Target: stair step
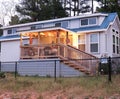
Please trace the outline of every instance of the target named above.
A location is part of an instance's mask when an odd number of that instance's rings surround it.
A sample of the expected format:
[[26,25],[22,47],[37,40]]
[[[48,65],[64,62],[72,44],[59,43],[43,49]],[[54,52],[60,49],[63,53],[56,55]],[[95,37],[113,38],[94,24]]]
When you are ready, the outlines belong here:
[[84,72],[84,73],[89,75],[91,73],[84,68],[85,67],[79,66],[73,62],[69,61],[70,60],[66,60],[62,62],[67,65],[68,65],[73,68],[82,72]]

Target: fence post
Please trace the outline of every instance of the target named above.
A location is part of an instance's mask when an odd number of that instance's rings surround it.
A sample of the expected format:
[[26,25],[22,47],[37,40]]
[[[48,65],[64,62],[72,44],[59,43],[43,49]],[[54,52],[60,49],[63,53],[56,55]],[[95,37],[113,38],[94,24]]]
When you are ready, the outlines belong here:
[[99,62],[98,71],[98,75],[101,75],[101,62]]
[[17,62],[15,62],[15,80],[17,76]]
[[111,57],[109,57],[108,60],[108,81],[111,82],[112,82],[111,77],[111,73],[112,72],[111,68],[112,70],[111,65]]
[[54,79],[56,82],[56,61],[55,59],[55,63],[54,74]]
[[0,73],[1,71],[1,60],[0,62]]

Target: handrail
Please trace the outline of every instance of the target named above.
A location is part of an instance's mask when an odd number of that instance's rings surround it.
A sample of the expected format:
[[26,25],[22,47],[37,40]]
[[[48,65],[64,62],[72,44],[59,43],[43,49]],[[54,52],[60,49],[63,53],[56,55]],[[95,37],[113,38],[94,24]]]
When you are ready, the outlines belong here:
[[[76,57],[72,58],[71,56],[71,59],[94,59],[98,58],[90,54],[83,51],[81,51],[81,50],[69,45],[66,45],[59,43],[58,46],[63,47],[64,47],[64,50],[62,51],[68,50],[66,52],[62,52],[65,53],[71,54],[72,53],[74,53],[75,54],[76,52],[76,56],[78,56],[80,55],[80,57]],[[70,53],[68,53],[69,50],[69,52],[72,52]],[[66,55],[65,57],[67,57]]]
[[85,54],[89,55],[94,58],[98,58],[97,57],[91,54],[85,52],[72,46],[71,45],[67,45],[72,48]]
[[[79,68],[81,68],[85,69],[85,70],[90,72],[93,73],[95,72],[96,64],[97,66],[97,60],[96,62],[97,57],[94,56],[78,49],[69,45],[59,44],[58,43],[59,49],[59,56],[65,58],[62,60],[66,59],[69,63],[71,63],[75,65]],[[90,60],[91,59],[93,60]]]

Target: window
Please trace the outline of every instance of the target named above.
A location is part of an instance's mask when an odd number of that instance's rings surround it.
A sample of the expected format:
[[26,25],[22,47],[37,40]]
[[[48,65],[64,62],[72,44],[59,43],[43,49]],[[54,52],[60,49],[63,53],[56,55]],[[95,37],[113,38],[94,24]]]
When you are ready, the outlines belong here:
[[1,41],[0,43],[0,53],[1,51]]
[[115,43],[115,35],[113,35],[113,43]]
[[88,19],[82,19],[81,22],[82,27],[84,25],[88,25]]
[[14,33],[16,33],[17,29],[15,28],[13,28],[12,31]]
[[79,45],[81,42],[82,44],[85,43],[85,35],[79,35],[78,37],[78,41]]
[[90,37],[90,51],[93,52],[98,52],[98,42],[99,40],[98,39],[99,35],[97,34],[91,34]]
[[119,40],[117,36],[116,38],[116,44],[118,45],[119,44]]
[[112,29],[113,32],[116,32],[114,31],[116,30]]
[[119,37],[117,35],[113,35],[113,53],[115,53],[119,54]]
[[115,45],[115,35],[113,35],[113,53],[117,52],[114,50],[116,50]]
[[36,28],[34,24],[32,27],[31,25],[31,30],[34,30]]
[[95,44],[91,44],[91,52],[98,52],[98,44],[97,43]]
[[115,53],[115,44],[113,44],[113,53]]
[[85,51],[85,44],[79,44],[79,49],[83,51]]
[[81,19],[81,26],[91,25],[95,25],[97,22],[96,21],[96,17],[91,18]]
[[79,35],[78,38],[79,49],[83,51],[85,51],[85,35]]
[[12,29],[9,29],[8,32],[8,34],[12,34]]
[[37,26],[36,24],[36,29],[41,29],[42,28],[42,24],[38,24]]
[[66,28],[67,26],[68,28],[68,21],[63,21],[62,23],[62,27]]
[[118,31],[116,31],[116,34],[118,34]]
[[116,37],[116,49],[118,55],[119,53],[119,39],[120,38]]
[[55,27],[61,27],[61,23],[55,23]]
[[90,42],[95,43],[93,42],[98,42],[98,34],[91,34],[90,37]]
[[96,18],[90,18],[89,20],[89,24],[96,24]]

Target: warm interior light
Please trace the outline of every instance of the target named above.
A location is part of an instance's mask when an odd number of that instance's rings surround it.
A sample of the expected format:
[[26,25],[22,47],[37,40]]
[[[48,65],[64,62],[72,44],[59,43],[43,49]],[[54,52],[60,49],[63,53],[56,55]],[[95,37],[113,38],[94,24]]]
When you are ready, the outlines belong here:
[[40,35],[46,35],[42,32],[40,32]]

